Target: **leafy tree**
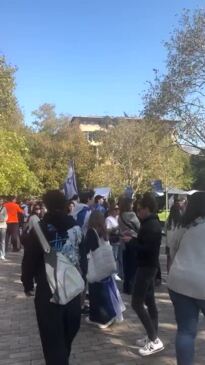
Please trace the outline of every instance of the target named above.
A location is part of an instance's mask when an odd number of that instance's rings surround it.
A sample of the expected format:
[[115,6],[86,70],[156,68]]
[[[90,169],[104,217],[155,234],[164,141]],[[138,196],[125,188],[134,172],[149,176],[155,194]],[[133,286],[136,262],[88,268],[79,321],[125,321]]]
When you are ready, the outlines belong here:
[[27,161],[29,158],[28,150],[25,139],[17,134],[18,133],[0,129],[0,154],[1,158],[0,181],[0,191],[2,195],[17,194],[36,194],[40,192],[40,186],[37,179],[33,173],[29,169]]
[[5,58],[2,56],[0,56],[0,128],[3,128],[11,130],[18,128],[23,128],[22,115],[18,106],[16,98],[14,93],[15,87],[15,76],[16,68],[13,67],[7,64]]
[[85,139],[79,128],[70,125],[70,117],[62,115],[58,116],[56,115],[54,106],[49,104],[45,104],[32,114],[35,116],[34,128],[31,132],[29,146],[30,144],[32,158],[31,159],[30,166],[32,170],[41,182],[45,190],[53,188],[59,188],[64,181],[67,173],[68,165],[68,160],[74,160],[76,170],[78,187],[81,188],[87,186],[90,170],[95,166],[95,156],[92,148]]
[[93,188],[100,187],[107,187],[111,188],[113,193],[117,196],[119,196],[123,191],[125,187],[124,182],[123,175],[121,171],[117,165],[115,163],[114,166],[111,162],[107,161],[106,163],[101,163],[99,166],[98,163],[90,173],[89,182],[89,186]]
[[110,129],[103,141],[100,151],[100,164],[94,170],[91,178],[114,188],[116,192],[121,191],[127,186],[131,186],[138,193],[150,188],[150,181],[153,179],[162,179],[163,183],[170,186],[183,187],[189,187],[191,183],[191,170],[189,167],[189,156],[182,151],[173,141],[172,132],[169,123],[153,123],[149,121],[142,120],[137,122],[124,122],[119,124],[114,128]]
[[176,129],[178,133],[179,140],[197,148],[205,150],[205,106],[204,102],[205,94],[205,9],[192,12],[186,11],[184,12],[178,28],[174,31],[169,42],[164,43],[167,50],[166,73],[162,76],[155,69],[155,81],[150,83],[150,87],[144,98],[145,102],[144,114],[148,117],[157,119],[167,117],[176,121]]
[[205,155],[198,156],[194,156],[194,154],[191,158],[191,167],[192,165],[194,179],[193,186],[194,189],[201,190],[205,191]]

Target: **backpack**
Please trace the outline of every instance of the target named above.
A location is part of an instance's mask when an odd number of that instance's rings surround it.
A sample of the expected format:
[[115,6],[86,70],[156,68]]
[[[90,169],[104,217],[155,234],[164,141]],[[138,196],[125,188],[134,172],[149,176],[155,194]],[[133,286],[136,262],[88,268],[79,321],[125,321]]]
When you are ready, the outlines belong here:
[[90,211],[90,208],[86,206],[84,206],[82,210],[78,212],[76,219],[77,225],[81,227],[82,228],[84,223],[87,212]]
[[57,304],[64,305],[68,303],[78,295],[83,292],[84,288],[84,282],[79,272],[68,257],[61,252],[56,252],[49,244],[38,222],[35,222],[33,227],[36,234],[38,238],[44,252],[45,269],[46,273],[47,280],[51,291],[53,295],[49,302]]

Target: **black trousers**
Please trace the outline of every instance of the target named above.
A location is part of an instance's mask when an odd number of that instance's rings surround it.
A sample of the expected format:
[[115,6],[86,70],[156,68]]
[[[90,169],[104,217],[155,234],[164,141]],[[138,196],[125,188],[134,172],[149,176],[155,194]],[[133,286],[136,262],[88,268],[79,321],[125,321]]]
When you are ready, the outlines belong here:
[[43,297],[37,296],[35,299],[35,306],[38,324],[46,365],[68,365],[72,342],[76,335],[80,327],[81,313],[81,299],[80,295],[79,295],[66,305],[58,305],[51,303]]
[[123,250],[123,272],[124,276],[123,289],[124,293],[129,294],[131,294],[135,276],[136,272],[137,262],[135,253],[132,246],[126,245],[125,250]]
[[158,313],[155,301],[154,289],[155,285],[155,279],[158,268],[140,267],[137,270],[136,275],[132,298],[132,306],[137,314],[145,329],[147,333],[148,338],[153,341],[157,338],[158,326]]
[[6,241],[6,251],[8,251],[8,248],[10,241],[13,247],[13,251],[17,251],[20,250],[21,245],[20,241],[19,224],[20,223],[7,223]]

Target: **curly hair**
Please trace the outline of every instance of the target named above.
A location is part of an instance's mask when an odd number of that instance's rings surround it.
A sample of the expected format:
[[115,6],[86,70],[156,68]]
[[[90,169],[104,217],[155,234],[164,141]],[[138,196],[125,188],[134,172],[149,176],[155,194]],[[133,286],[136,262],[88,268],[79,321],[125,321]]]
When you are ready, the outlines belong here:
[[66,199],[64,194],[58,190],[49,190],[51,191],[47,191],[43,196],[43,202],[50,213],[53,213],[57,211],[64,211],[66,207]]

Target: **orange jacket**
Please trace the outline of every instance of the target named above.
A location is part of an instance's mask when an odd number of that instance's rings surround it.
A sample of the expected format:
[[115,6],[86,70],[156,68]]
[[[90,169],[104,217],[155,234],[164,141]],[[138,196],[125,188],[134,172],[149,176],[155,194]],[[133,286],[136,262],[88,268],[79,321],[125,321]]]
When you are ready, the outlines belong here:
[[19,222],[18,213],[24,214],[22,213],[24,213],[22,209],[19,206],[19,205],[13,202],[8,202],[4,204],[4,205],[7,211],[8,215],[7,223],[17,223]]

